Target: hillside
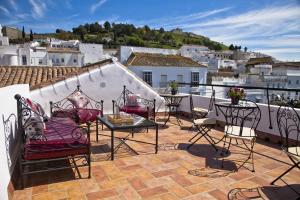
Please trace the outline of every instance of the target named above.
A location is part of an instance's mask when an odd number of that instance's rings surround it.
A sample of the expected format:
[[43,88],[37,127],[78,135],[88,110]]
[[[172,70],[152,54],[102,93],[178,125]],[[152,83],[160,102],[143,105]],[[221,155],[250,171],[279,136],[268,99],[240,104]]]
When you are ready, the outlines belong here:
[[166,31],[162,28],[158,29],[151,29],[146,25],[143,27],[136,27],[132,24],[118,24],[106,22],[102,25],[97,23],[86,24],[75,27],[70,31],[65,31],[61,29],[57,29],[56,33],[40,34],[34,34],[34,38],[39,38],[52,37],[65,40],[78,39],[84,42],[91,43],[99,43],[104,44],[104,48],[116,48],[121,45],[140,46],[148,47],[165,48],[180,48],[184,44],[204,45],[208,47],[212,50],[224,50],[228,49],[228,47],[220,43],[213,41],[206,37],[194,34],[195,33],[184,32],[180,29],[175,29],[170,31]]

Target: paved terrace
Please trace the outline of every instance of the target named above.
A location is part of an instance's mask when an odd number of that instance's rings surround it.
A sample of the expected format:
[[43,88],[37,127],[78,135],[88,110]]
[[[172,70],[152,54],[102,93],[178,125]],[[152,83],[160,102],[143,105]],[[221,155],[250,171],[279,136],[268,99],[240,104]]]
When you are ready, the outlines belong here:
[[[190,200],[195,199],[226,199],[229,192],[236,188],[251,188],[255,190],[243,194],[253,197],[260,194],[266,199],[295,199],[296,195],[284,182],[278,181],[276,186],[270,186],[270,182],[289,167],[290,162],[277,146],[259,140],[255,147],[255,173],[243,168],[236,172],[232,171],[238,167],[238,162],[232,161],[243,157],[241,148],[233,146],[222,170],[220,157],[204,138],[187,152],[186,148],[189,140],[195,132],[187,128],[192,124],[184,120],[184,129],[168,123],[168,127],[159,129],[159,142],[160,146],[158,154],[154,154],[154,147],[140,143],[126,142],[140,154],[136,155],[124,145],[119,150],[114,161],[109,160],[109,146],[109,137],[101,136],[101,141],[96,144],[93,131],[92,158],[92,178],[87,180],[87,167],[80,170],[83,179],[79,179],[77,174],[70,170],[34,175],[30,176],[26,181],[24,190],[15,190],[13,199],[40,199],[44,200],[53,199],[126,199],[130,200],[139,199],[168,200],[185,199]],[[299,192],[300,174],[297,168],[284,177],[285,182],[292,184]],[[154,129],[150,129],[149,133],[142,131],[143,133],[135,134],[134,139],[155,142]],[[219,139],[222,135],[221,128],[212,130],[211,134]],[[117,136],[126,136],[124,132],[117,132]],[[109,131],[105,130],[101,132],[108,135]],[[223,142],[217,145],[221,149]]]

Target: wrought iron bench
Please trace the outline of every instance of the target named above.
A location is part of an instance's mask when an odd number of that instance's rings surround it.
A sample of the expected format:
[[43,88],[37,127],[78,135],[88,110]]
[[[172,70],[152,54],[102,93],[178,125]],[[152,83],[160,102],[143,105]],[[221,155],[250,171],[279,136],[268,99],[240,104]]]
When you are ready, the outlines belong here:
[[[17,102],[18,132],[21,138],[21,145],[19,157],[19,164],[20,175],[22,179],[21,186],[24,189],[24,175],[72,168],[76,168],[79,174],[78,167],[88,166],[88,176],[90,179],[91,173],[90,144],[90,122],[85,126],[78,126],[71,118],[46,117],[39,104],[34,103],[28,99],[16,94],[15,98]],[[58,165],[57,162],[62,160],[71,162],[68,164]],[[38,169],[32,168],[34,165],[39,166]],[[55,166],[48,167],[52,162]]]
[[[155,104],[156,100],[155,99],[151,100],[143,98],[135,94],[126,88],[124,84],[123,89],[123,90],[121,94],[116,101],[114,99],[113,102],[113,113],[115,113],[115,108],[117,105],[120,111],[141,116],[147,119],[151,119],[155,121]],[[133,100],[137,102],[133,104],[132,103],[130,104],[128,100],[131,96],[137,99]]]
[[[98,140],[98,122],[99,124],[97,117],[99,115],[103,116],[103,100],[97,101],[93,99],[87,95],[81,90],[79,85],[78,85],[75,91],[63,99],[57,102],[54,102],[50,101],[50,112],[52,117],[68,117],[74,120],[76,123],[81,124],[89,122],[95,122],[96,124],[96,132],[97,142]],[[70,101],[70,97],[77,93],[80,93],[82,96],[88,100],[86,105],[83,107],[77,107]],[[102,124],[102,128],[103,130],[103,126]]]

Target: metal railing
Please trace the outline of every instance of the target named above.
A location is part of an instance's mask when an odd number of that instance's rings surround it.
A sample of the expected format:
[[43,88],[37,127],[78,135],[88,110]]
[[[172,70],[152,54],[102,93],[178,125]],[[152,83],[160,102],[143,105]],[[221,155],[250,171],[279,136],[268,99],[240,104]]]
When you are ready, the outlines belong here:
[[[236,87],[245,89],[246,90],[263,90],[266,95],[267,99],[267,102],[264,104],[267,104],[268,109],[269,123],[269,129],[273,129],[272,122],[271,114],[271,110],[270,105],[279,105],[277,104],[272,104],[272,102],[270,100],[270,92],[274,92],[278,91],[285,92],[295,92],[296,94],[300,94],[300,88],[279,88],[261,87],[252,86],[236,85],[228,85],[210,84],[204,84],[198,83],[200,84],[190,83],[184,83],[180,82],[177,84],[182,85],[184,85],[192,87],[197,87],[202,86],[209,87],[213,90],[218,87],[225,88],[232,88]],[[283,103],[291,103],[292,99],[288,99],[287,97],[287,101],[280,101]],[[297,100],[299,103],[298,103],[300,106],[300,99]]]

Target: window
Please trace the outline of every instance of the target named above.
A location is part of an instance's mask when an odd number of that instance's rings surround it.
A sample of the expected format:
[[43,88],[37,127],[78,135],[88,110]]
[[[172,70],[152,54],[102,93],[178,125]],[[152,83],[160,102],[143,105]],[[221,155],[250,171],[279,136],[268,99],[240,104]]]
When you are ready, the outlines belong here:
[[299,80],[296,80],[296,84],[299,85]]
[[[177,75],[177,82],[179,83],[183,83],[184,82],[183,79],[183,75]],[[179,87],[183,87],[185,85],[179,85]]]
[[152,86],[152,72],[143,72],[143,80],[151,86]]
[[288,84],[290,85],[291,84],[291,80],[288,80]]
[[39,59],[39,65],[42,65],[42,59]]
[[64,63],[64,58],[61,58],[61,62]]
[[72,61],[75,63],[77,63],[77,60],[75,59]]
[[22,55],[22,65],[27,65],[27,59],[26,55]]
[[57,63],[59,63],[59,59],[57,57],[56,62]]
[[160,87],[167,87],[168,83],[167,79],[167,75],[161,75],[160,83]]
[[277,86],[277,88],[280,88],[280,83],[278,83]]
[[199,72],[192,72],[191,75],[191,83],[192,85],[197,84],[195,85],[199,84]]

